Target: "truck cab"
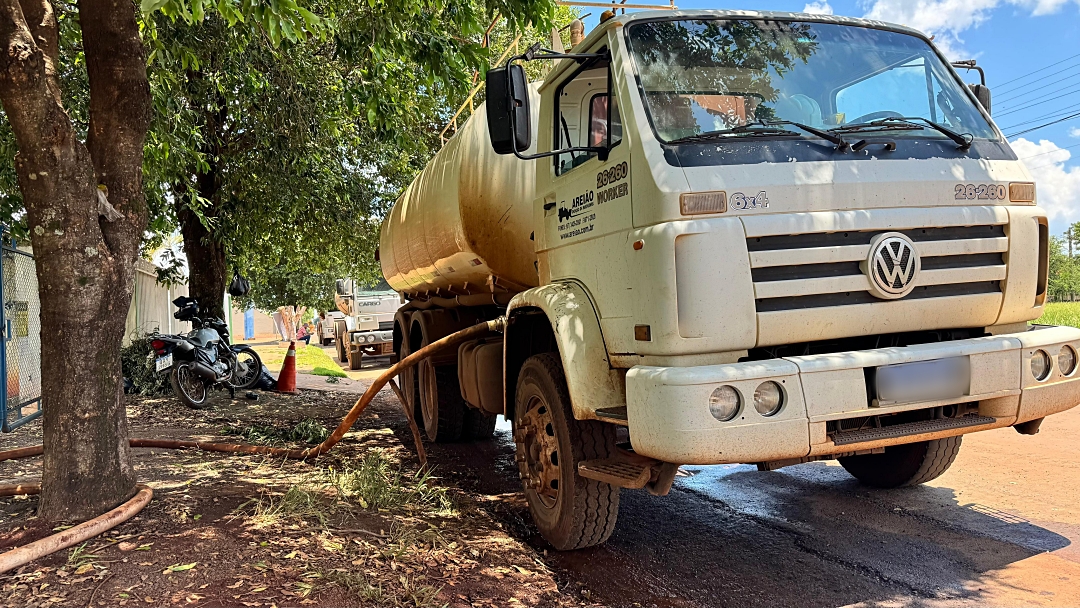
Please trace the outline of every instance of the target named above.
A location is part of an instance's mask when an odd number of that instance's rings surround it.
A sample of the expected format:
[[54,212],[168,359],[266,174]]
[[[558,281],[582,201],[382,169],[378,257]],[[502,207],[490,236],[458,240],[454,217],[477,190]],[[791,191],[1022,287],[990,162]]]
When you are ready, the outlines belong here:
[[[529,217],[517,238],[534,257],[535,276],[501,281],[496,256],[466,253],[491,274],[486,293],[454,294],[457,263],[421,265],[413,247],[407,273],[393,232],[406,213],[424,209],[425,175],[400,199],[384,228],[384,274],[411,301],[398,314],[394,340],[403,354],[473,320],[506,314],[505,333],[432,364],[456,368],[464,406],[511,418],[526,498],[541,533],[560,550],[601,543],[613,529],[620,487],[667,493],[679,464],[755,463],[761,470],[832,458],[869,487],[894,487],[928,482],[949,468],[966,433],[1006,427],[1034,435],[1045,417],[1080,404],[1077,364],[1080,329],[1034,325],[1046,300],[1049,230],[1031,176],[991,119],[988,90],[969,87],[923,33],[902,26],[833,16],[712,10],[644,12],[609,19],[566,54],[534,48],[488,73],[486,112],[488,142],[508,168],[488,179],[492,189],[527,165],[531,175],[512,179],[527,195],[498,217]],[[520,63],[546,59],[556,62],[541,84],[529,84]],[[422,373],[403,376],[403,386],[424,400],[424,382]],[[438,432],[442,393],[421,414]],[[430,166],[465,157],[458,147]]]
[[402,301],[397,293],[389,289],[367,288],[352,281],[339,279],[335,287],[335,304],[339,310],[329,314],[332,329],[330,335],[336,346],[337,354],[340,362],[349,364],[351,370],[360,370],[364,361],[378,359],[392,360],[394,356],[392,349],[392,332],[394,316]]

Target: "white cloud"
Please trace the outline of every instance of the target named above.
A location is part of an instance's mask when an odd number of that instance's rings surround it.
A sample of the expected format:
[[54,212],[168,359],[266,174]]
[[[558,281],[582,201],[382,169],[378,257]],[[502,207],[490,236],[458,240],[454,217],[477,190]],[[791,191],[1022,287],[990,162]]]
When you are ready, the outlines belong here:
[[1075,127],[1071,129],[1070,128],[1069,135],[1072,137],[1076,138],[1080,138],[1080,127]]
[[819,14],[830,15],[834,14],[833,8],[829,5],[827,1],[814,1],[805,5],[802,12],[812,14]]
[[1080,166],[1066,167],[1066,162],[1072,157],[1071,152],[1048,140],[1040,140],[1037,144],[1024,138],[1020,138],[1010,143],[1014,150],[1027,166],[1035,179],[1039,206],[1046,210],[1050,219],[1065,223],[1080,221]]
[[962,59],[966,53],[960,34],[969,29],[977,27],[987,20],[993,10],[1002,6],[1014,6],[1035,16],[1054,14],[1070,3],[1080,6],[1080,0],[865,0],[860,4],[868,9],[864,17],[903,24],[935,36],[934,42],[950,59]]

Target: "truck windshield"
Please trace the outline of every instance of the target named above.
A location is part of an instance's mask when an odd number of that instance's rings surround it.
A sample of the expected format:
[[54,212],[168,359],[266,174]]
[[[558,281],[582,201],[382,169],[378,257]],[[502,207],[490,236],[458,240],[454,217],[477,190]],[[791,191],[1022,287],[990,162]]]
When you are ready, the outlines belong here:
[[[672,19],[635,23],[626,31],[649,118],[658,137],[664,142],[712,134],[719,138],[789,138],[796,134],[779,129],[772,133],[738,127],[773,121],[789,121],[827,130],[853,131],[855,125],[883,119],[916,118],[932,121],[971,138],[998,140],[997,133],[976,107],[949,68],[926,42],[915,36],[891,31],[827,23],[742,19]],[[887,134],[888,138],[945,138],[940,131],[893,120]]]

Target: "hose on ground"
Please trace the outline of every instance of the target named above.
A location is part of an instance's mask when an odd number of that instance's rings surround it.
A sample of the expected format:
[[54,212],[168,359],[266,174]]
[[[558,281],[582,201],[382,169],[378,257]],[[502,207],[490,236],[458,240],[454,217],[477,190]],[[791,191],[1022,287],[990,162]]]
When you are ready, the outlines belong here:
[[[0,554],[0,573],[6,572],[41,557],[83,542],[104,532],[126,521],[141,511],[151,500],[153,493],[151,488],[143,484],[139,484],[135,495],[123,504],[97,517],[60,532],[4,553]],[[23,493],[39,493],[40,487],[36,484],[25,484]]]
[[[192,448],[208,451],[247,454],[262,454],[297,459],[314,458],[329,451],[343,438],[379,391],[388,383],[403,405],[418,451],[422,466],[426,466],[426,455],[421,442],[418,428],[406,400],[393,379],[400,371],[443,349],[492,332],[501,332],[505,325],[505,317],[484,322],[446,336],[408,355],[379,375],[352,407],[335,430],[318,446],[301,450],[239,444],[208,443],[186,440],[135,438],[129,439],[130,447],[177,449]],[[140,483],[136,495],[124,504],[102,515],[64,531],[0,554],[0,574],[38,558],[77,544],[102,533],[131,518],[145,507],[152,497],[152,489]],[[40,493],[40,484],[25,483],[12,485],[0,485],[0,497]],[[38,445],[0,452],[0,461],[43,455],[43,445]]]

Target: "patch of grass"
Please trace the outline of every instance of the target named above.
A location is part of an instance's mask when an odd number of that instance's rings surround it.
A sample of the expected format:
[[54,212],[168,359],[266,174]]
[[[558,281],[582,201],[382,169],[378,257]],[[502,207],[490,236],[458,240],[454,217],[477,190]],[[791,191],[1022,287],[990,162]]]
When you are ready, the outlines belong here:
[[224,435],[239,435],[250,443],[271,444],[282,442],[301,442],[309,444],[319,444],[328,437],[330,433],[328,429],[320,423],[312,419],[305,419],[290,429],[282,429],[274,426],[257,424],[244,427],[225,426],[220,433]]
[[[337,370],[342,376],[346,375],[329,355],[318,346],[298,344],[296,348],[296,366],[298,371],[309,373],[318,368],[328,371]],[[280,369],[284,361],[287,351],[287,346],[271,345],[252,345],[251,347],[257,352],[265,365],[272,370]]]
[[67,564],[75,569],[77,569],[85,565],[90,564],[100,557],[99,555],[93,554],[86,550],[88,542],[85,542],[74,548],[68,558]]
[[404,473],[399,466],[395,466],[382,450],[372,450],[363,456],[357,468],[347,468],[341,471],[329,470],[330,483],[335,486],[343,497],[354,500],[364,508],[381,509],[395,509],[406,507],[450,515],[456,513],[456,507],[447,489],[433,484],[430,471],[416,476]]
[[365,605],[384,607],[401,607],[408,606],[421,607],[434,606],[440,589],[428,585],[418,584],[415,579],[411,579],[406,575],[401,575],[397,582],[401,584],[401,589],[384,589],[382,583],[373,584],[369,578],[361,572],[336,569],[323,576],[326,581],[341,588],[362,600]]
[[1049,303],[1045,306],[1043,314],[1035,323],[1053,325],[1063,325],[1067,326],[1080,327],[1080,302],[1058,302],[1054,303]]
[[312,369],[310,373],[313,375],[340,378],[347,377],[347,374],[338,367],[330,368],[320,366]]
[[292,519],[309,520],[316,520],[324,527],[333,511],[333,504],[328,502],[323,494],[317,489],[300,485],[293,485],[282,496],[264,496],[257,499],[251,518],[251,523],[258,528],[279,524]]

